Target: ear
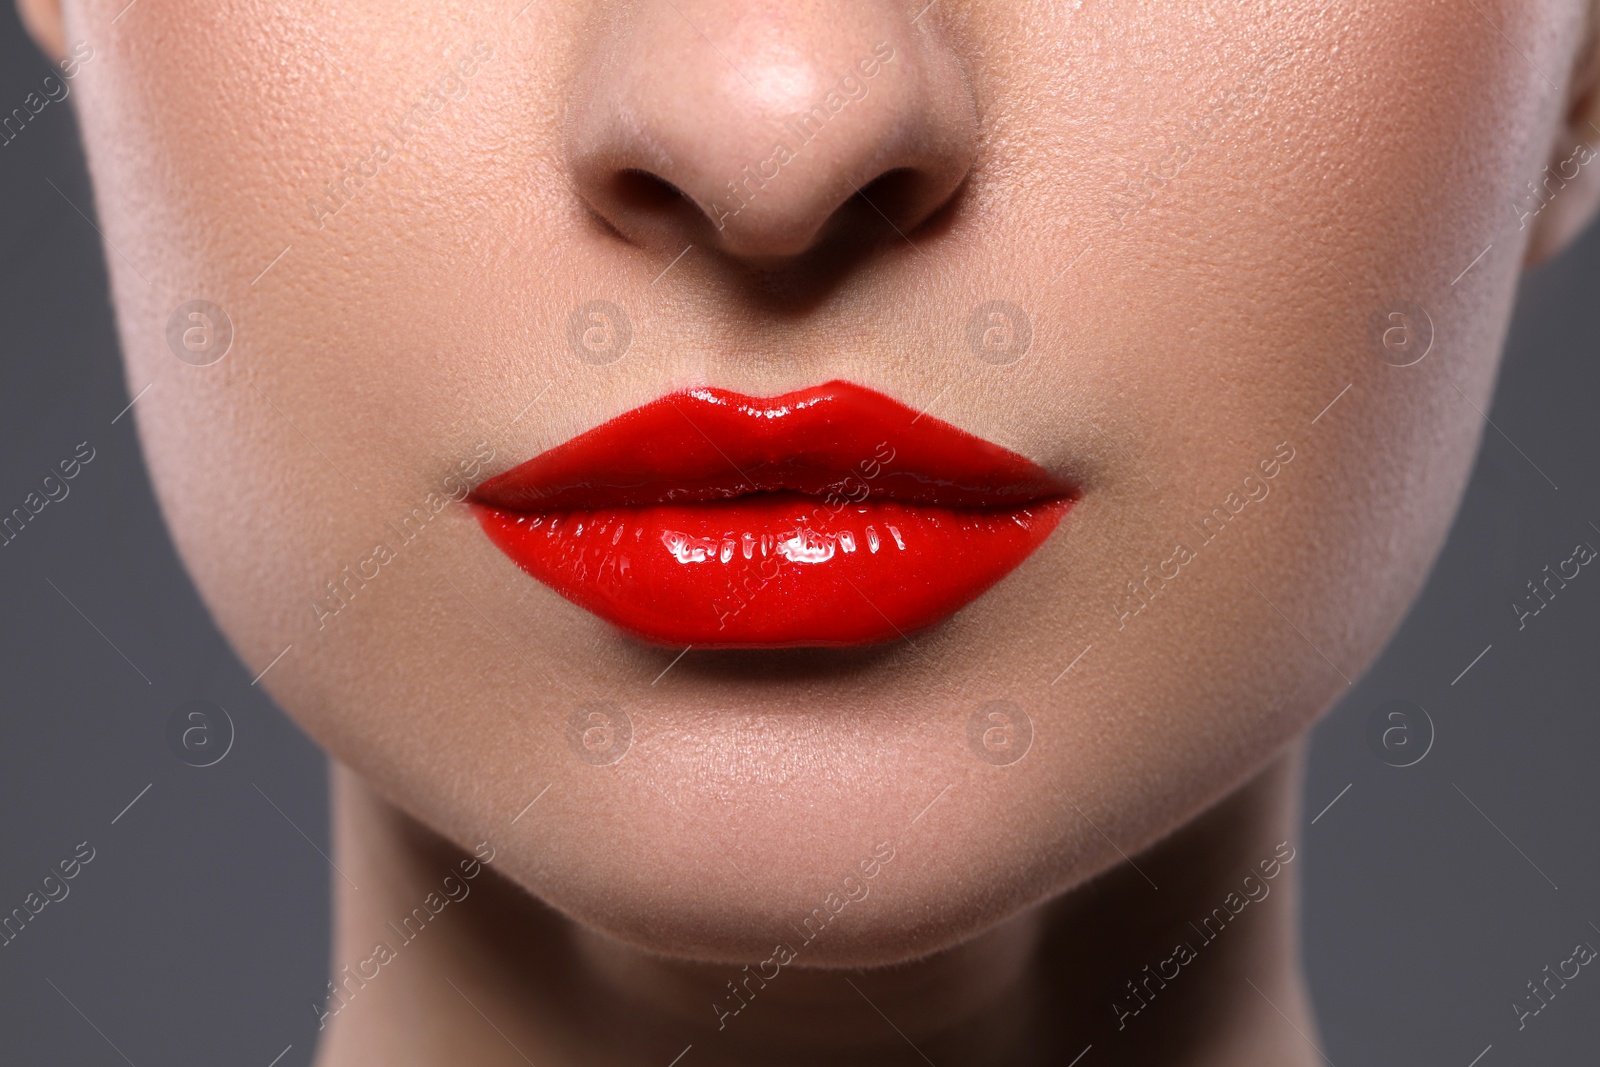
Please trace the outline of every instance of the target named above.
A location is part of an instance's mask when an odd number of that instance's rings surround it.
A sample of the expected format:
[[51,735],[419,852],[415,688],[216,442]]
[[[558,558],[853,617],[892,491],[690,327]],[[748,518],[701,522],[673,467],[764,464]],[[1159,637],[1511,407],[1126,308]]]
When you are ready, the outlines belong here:
[[51,59],[58,62],[65,57],[66,51],[60,4],[59,0],[17,0],[17,7],[21,22],[39,48]]
[[1600,110],[1600,2],[1590,3],[1581,48],[1573,69],[1564,121],[1559,123],[1549,159],[1516,201],[1518,214],[1531,229],[1525,263],[1534,266],[1560,253],[1586,229],[1600,207]]

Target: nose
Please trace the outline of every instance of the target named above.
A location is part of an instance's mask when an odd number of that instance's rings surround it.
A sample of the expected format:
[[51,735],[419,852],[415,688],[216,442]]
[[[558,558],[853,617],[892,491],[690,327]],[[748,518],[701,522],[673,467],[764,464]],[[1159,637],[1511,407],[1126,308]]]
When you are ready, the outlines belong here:
[[590,206],[627,240],[649,248],[704,244],[746,261],[779,261],[806,253],[846,223],[844,205],[866,198],[865,215],[906,234],[948,201],[969,172],[977,137],[976,106],[959,58],[938,33],[891,0],[621,0],[581,64],[568,103],[565,149],[574,185]]

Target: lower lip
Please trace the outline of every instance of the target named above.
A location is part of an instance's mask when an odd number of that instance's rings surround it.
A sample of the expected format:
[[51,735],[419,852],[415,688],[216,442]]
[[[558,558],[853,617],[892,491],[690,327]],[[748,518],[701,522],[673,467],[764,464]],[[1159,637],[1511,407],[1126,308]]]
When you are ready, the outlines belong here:
[[1068,498],[1031,502],[1025,506],[960,508],[870,498],[859,503],[791,493],[757,493],[722,501],[523,513],[477,503],[472,505],[488,537],[522,569],[573,602],[648,641],[705,648],[843,647],[893,641],[948,617],[996,583],[1041,545],[1071,506]]

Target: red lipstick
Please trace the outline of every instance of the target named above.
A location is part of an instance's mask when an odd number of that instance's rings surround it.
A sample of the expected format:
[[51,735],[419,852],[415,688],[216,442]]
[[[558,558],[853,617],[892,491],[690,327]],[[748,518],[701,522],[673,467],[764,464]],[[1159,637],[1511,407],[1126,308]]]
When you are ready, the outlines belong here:
[[706,386],[672,394],[633,409],[477,486],[469,499],[487,536],[522,569],[576,604],[647,641],[707,648],[854,646],[892,640],[943,620],[995,584],[1043,543],[1072,504],[1073,488],[1017,454],[856,384],[836,381],[763,400]]

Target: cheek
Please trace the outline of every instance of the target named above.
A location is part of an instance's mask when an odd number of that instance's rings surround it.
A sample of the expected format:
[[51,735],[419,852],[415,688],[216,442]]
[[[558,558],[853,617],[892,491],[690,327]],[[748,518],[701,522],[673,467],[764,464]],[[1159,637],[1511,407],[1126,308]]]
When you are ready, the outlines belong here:
[[[120,4],[74,4],[77,32],[98,46],[73,88],[83,90],[83,130],[109,242],[108,256],[131,395],[151,386],[133,412],[160,502],[182,556],[223,627],[257,671],[285,652],[264,681],[318,739],[368,765],[402,766],[434,781],[448,776],[425,750],[457,752],[512,741],[503,715],[467,708],[444,719],[411,713],[456,702],[436,687],[459,678],[495,631],[448,624],[432,633],[419,606],[444,593],[457,600],[446,612],[476,614],[451,591],[437,549],[476,534],[454,503],[433,510],[428,495],[461,495],[446,477],[540,392],[543,346],[519,345],[513,354],[531,390],[487,389],[481,406],[452,407],[447,382],[494,371],[485,332],[557,334],[539,315],[564,318],[568,300],[552,296],[548,270],[523,260],[497,274],[516,299],[468,302],[499,268],[479,255],[483,204],[521,211],[527,201],[483,191],[541,184],[526,159],[506,163],[481,141],[513,122],[538,143],[554,135],[538,126],[553,109],[511,119],[502,114],[519,91],[536,100],[541,87],[506,77],[514,69],[555,70],[560,59],[528,54],[541,35],[524,34],[521,55],[477,4],[448,3],[406,15],[372,3],[350,9],[349,35],[336,42],[322,35],[314,6],[180,3],[132,11],[108,33]],[[198,296],[217,306],[233,328],[232,347],[209,367],[182,362],[168,343],[173,309]],[[382,712],[364,706],[377,647],[394,638],[416,653],[416,699]],[[414,111],[480,38],[500,46],[442,112]],[[373,177],[374,142],[406,146]],[[330,582],[349,603],[319,625],[319,608],[340,607]],[[370,564],[379,543],[396,551],[392,563]],[[322,221],[310,203],[342,205]]]
[[[532,401],[562,366],[588,367],[527,338],[562,337],[580,271],[554,272],[524,254],[494,262],[483,254],[485,236],[509,228],[498,212],[525,219],[530,206],[560,184],[548,154],[559,108],[539,106],[565,63],[565,23],[552,18],[537,32],[508,36],[504,20],[471,3],[449,2],[399,16],[379,3],[356,4],[338,41],[325,36],[316,6],[178,3],[130,13],[108,32],[121,5],[88,0],[74,7],[75,33],[95,41],[97,53],[80,74],[85,142],[101,202],[102,227],[119,253],[107,250],[131,394],[152,386],[134,413],[165,516],[201,591],[248,656],[264,665],[292,642],[303,653],[328,636],[311,607],[347,565],[356,571],[377,545],[404,538],[406,517],[422,509],[435,544],[458,518],[454,505],[434,514],[427,496],[462,495],[446,477]],[[174,309],[197,296],[215,305],[232,329],[232,346],[219,362],[198,368],[175,357],[168,335]],[[426,593],[425,536],[359,595],[406,628],[395,605]],[[300,671],[338,676],[362,645],[326,648],[302,660]],[[381,628],[341,612],[339,642]],[[447,77],[464,87],[436,114],[428,102]],[[519,130],[519,155],[494,148],[509,127]],[[493,378],[521,380],[529,389],[474,387]],[[326,706],[321,681],[305,707]]]
[[[1083,657],[1044,697],[1058,728],[1037,738],[1035,754],[1115,793],[1135,840],[1147,840],[1234,785],[1304,728],[1366,669],[1416,594],[1446,534],[1476,452],[1524,247],[1511,200],[1544,160],[1561,101],[1533,68],[1563,71],[1570,60],[1554,6],[1498,4],[1489,13],[1530,56],[1532,65],[1482,20],[1462,21],[1424,4],[1379,5],[1341,27],[1309,22],[1300,4],[1269,20],[1233,10],[1211,61],[1185,56],[1178,12],[1150,14],[1127,47],[1160,49],[1165,71],[1082,98],[1079,114],[1032,109],[1023,101],[1046,98],[1046,81],[997,105],[1011,123],[995,150],[1022,153],[1034,169],[1010,221],[1072,219],[1051,232],[1058,281],[1012,271],[1045,358],[1018,363],[1002,385],[1035,424],[1053,427],[1036,448],[1099,460],[1087,495],[1039,558],[1055,611],[1042,605],[1056,671]],[[1232,515],[1223,505],[1284,441],[1296,450],[1261,498]],[[1180,542],[1196,551],[1175,580],[1145,582]],[[1399,311],[1413,342],[1403,358],[1384,346],[1382,333]],[[1195,149],[1176,177],[1162,163],[1180,141]],[[1226,530],[1212,533],[1201,522],[1221,507]],[[1035,156],[1038,143],[1073,148]]]

